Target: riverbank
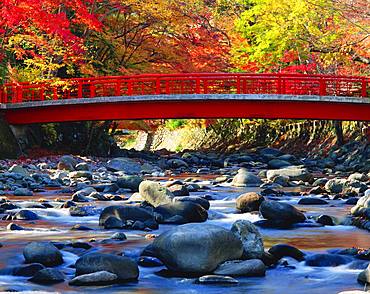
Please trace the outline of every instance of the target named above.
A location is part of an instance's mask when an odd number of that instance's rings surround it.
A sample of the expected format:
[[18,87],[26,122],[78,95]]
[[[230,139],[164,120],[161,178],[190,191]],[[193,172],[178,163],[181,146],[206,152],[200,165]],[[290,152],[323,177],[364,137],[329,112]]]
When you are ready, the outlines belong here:
[[[15,161],[1,161],[0,181],[1,205],[1,260],[0,279],[2,291],[17,290],[50,291],[68,293],[95,291],[103,292],[192,293],[243,293],[250,291],[257,293],[307,293],[337,293],[344,290],[363,289],[363,285],[357,282],[358,276],[369,265],[369,231],[353,226],[358,218],[366,222],[369,200],[369,147],[361,149],[348,145],[330,153],[328,158],[302,158],[271,148],[228,154],[193,152],[182,153],[125,151],[120,158],[112,159],[87,157],[57,156]],[[47,249],[37,243],[32,252],[44,248],[34,260],[27,255],[27,247],[31,242],[52,242]],[[177,231],[184,232],[176,244],[164,239]],[[103,286],[77,286],[81,277],[89,279],[91,284],[106,284]],[[82,268],[85,262],[91,272],[106,271],[110,273],[84,277],[90,271]],[[212,281],[204,276],[212,273],[220,275]],[[241,265],[231,260],[246,260]],[[235,264],[227,270],[229,260]],[[115,260],[122,255],[128,258]],[[282,246],[277,244],[288,244],[293,247]],[[121,268],[112,267],[117,262]]]

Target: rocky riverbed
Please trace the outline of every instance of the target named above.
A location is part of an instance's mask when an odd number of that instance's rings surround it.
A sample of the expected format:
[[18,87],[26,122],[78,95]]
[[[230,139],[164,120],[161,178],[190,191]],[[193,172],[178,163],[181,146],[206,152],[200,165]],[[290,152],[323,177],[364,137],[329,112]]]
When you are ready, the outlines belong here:
[[352,290],[363,290],[370,281],[370,173],[369,148],[362,149],[361,154],[345,145],[325,158],[300,158],[269,148],[225,155],[209,153],[189,152],[178,154],[163,151],[155,153],[126,151],[120,157],[109,159],[68,156],[0,162],[0,236],[0,291],[39,291],[69,293],[95,291],[103,292],[174,293],[247,293],[336,293]]

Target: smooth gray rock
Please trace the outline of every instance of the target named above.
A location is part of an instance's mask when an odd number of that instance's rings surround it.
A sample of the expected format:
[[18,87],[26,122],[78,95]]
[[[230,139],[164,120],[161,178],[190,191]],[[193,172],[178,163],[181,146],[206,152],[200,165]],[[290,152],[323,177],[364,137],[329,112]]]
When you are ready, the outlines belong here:
[[304,222],[306,218],[303,213],[298,210],[293,206],[287,203],[280,202],[276,201],[263,201],[260,207],[260,212],[262,216],[268,220],[278,221],[279,222],[291,224],[295,223]]
[[297,261],[301,261],[305,260],[305,254],[297,248],[287,244],[277,244],[273,246],[267,251],[271,254],[278,260],[284,257],[290,257],[296,259]]
[[17,188],[13,193],[14,196],[33,196],[33,192],[30,190],[26,188]]
[[[200,205],[190,201],[184,202],[175,202],[159,206],[154,209],[154,213],[161,216],[160,220],[157,221],[160,223],[175,223],[179,224],[195,222],[203,222],[207,220],[208,214],[206,210]],[[174,220],[175,215],[182,218],[177,218],[175,222]]]
[[187,224],[180,225],[163,233],[153,241],[152,248],[158,258],[171,270],[179,272],[192,273],[209,273],[216,269],[220,263],[230,260],[240,259],[243,252],[242,242],[231,232],[221,227],[208,224]]
[[198,196],[184,196],[180,197],[176,197],[172,200],[175,202],[185,202],[189,201],[194,203],[197,204],[201,205],[204,209],[208,210],[210,207],[210,202],[206,199],[202,197]]
[[252,173],[247,171],[245,168],[241,168],[240,170],[239,168],[237,175],[236,174],[232,181],[232,185],[238,187],[257,187],[261,185],[262,184],[262,180],[257,176]]
[[135,175],[127,175],[119,178],[118,178],[116,183],[120,188],[129,189],[134,192],[138,192],[140,183],[143,181],[142,177]]
[[293,166],[292,167],[279,169],[272,170],[268,170],[266,175],[268,180],[272,180],[274,177],[279,176],[288,176],[290,181],[299,181],[301,180],[306,182],[307,181],[311,181],[313,178],[313,176],[307,169]]
[[45,266],[55,266],[59,265],[63,263],[63,257],[61,253],[52,243],[48,242],[32,242],[27,244],[23,251],[24,258],[26,263],[39,263]]
[[141,169],[141,164],[131,159],[122,157],[118,157],[120,158],[115,158],[108,161],[106,167],[108,170],[113,171],[122,171],[126,173],[127,174],[136,174],[140,173]]
[[44,268],[46,269],[42,269],[39,271],[31,278],[28,280],[34,283],[43,284],[47,285],[59,283],[64,281],[65,277],[63,273],[59,270],[52,268]]
[[113,284],[117,281],[118,277],[117,275],[107,271],[97,271],[99,272],[95,272],[78,276],[69,281],[69,285],[78,286],[93,286],[106,285]]
[[261,276],[265,276],[266,268],[265,264],[259,259],[250,259],[248,260],[242,260],[228,261],[221,264],[218,267],[213,273],[217,275],[236,276],[255,277]]
[[14,215],[14,219],[21,220],[37,220],[39,218],[37,214],[29,210],[20,210]]
[[147,210],[138,206],[130,205],[123,205],[121,206],[108,206],[101,212],[99,220],[99,226],[103,226],[109,217],[114,217],[120,219],[124,224],[128,221],[140,221],[145,222],[150,221],[154,221],[154,216]]
[[94,273],[101,271],[106,271],[117,275],[117,280],[124,281],[137,280],[139,274],[139,270],[137,265],[134,261],[127,257],[121,256],[117,256],[112,254],[94,253],[91,253],[84,255],[77,260],[75,265],[76,271],[76,276]]

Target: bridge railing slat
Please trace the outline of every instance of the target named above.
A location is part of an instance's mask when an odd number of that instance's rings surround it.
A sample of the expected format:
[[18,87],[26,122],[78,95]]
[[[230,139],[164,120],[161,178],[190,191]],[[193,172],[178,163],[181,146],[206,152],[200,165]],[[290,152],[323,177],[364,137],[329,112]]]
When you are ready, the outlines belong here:
[[117,96],[175,94],[270,94],[347,96],[370,97],[370,79],[366,77],[358,77],[296,74],[278,74],[274,73],[262,74],[234,73],[188,73],[184,74],[145,74],[133,76],[115,76],[73,79],[64,81],[58,85],[51,82],[7,84],[0,86],[0,103],[17,103],[21,102],[94,97],[111,96]]

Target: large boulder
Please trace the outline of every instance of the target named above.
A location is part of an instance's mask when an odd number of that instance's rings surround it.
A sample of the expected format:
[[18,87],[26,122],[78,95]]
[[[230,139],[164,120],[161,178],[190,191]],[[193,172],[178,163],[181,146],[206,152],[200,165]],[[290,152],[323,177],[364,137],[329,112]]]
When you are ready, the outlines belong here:
[[265,276],[266,268],[265,264],[261,260],[257,259],[252,259],[248,260],[243,260],[227,261],[219,265],[218,268],[213,273],[217,275],[236,276],[241,276],[252,277]]
[[261,179],[257,176],[252,173],[247,171],[248,170],[244,168],[240,168],[242,169],[239,169],[237,175],[233,178],[232,183],[233,186],[242,187],[257,187],[261,185],[262,183]]
[[124,205],[120,206],[108,206],[101,212],[99,220],[99,225],[104,226],[107,220],[113,217],[119,220],[123,223],[127,223],[129,221],[135,222],[136,221],[140,221],[144,223],[150,223],[154,222],[154,216],[147,210],[138,206],[130,205]]
[[278,169],[272,170],[268,170],[266,175],[268,180],[273,180],[274,177],[279,176],[288,176],[290,181],[299,181],[301,180],[306,182],[307,181],[311,181],[313,178],[313,176],[307,169],[295,166],[291,166],[293,167]]
[[117,256],[112,254],[94,253],[90,253],[84,255],[77,260],[75,264],[76,272],[76,276],[78,276],[104,271],[106,271],[117,275],[117,281],[124,281],[137,280],[139,273],[138,265],[131,259],[127,257],[121,256]]
[[111,171],[122,171],[127,174],[136,174],[140,173],[141,169],[141,164],[131,159],[122,157],[120,157],[109,160],[106,165],[106,168]]
[[254,211],[258,211],[261,203],[264,201],[264,197],[255,192],[249,192],[241,195],[236,199],[236,209],[237,209],[243,213]]
[[26,263],[39,263],[45,266],[55,266],[59,265],[63,263],[63,257],[61,253],[52,243],[48,242],[31,242],[24,248],[23,253]]
[[208,216],[207,210],[200,205],[194,202],[188,201],[181,202],[177,201],[172,203],[161,205],[155,208],[154,211],[158,216],[159,213],[160,217],[157,217],[158,222],[163,223],[172,223],[181,224],[193,222],[203,222],[207,220]]
[[163,233],[155,239],[152,245],[152,249],[155,254],[169,269],[177,272],[194,273],[208,273],[214,271],[218,265],[226,261],[240,259],[243,252],[242,242],[231,232],[221,227],[209,224],[184,224],[171,229]]
[[263,217],[268,220],[275,221],[278,223],[292,224],[302,222],[306,219],[303,213],[298,210],[293,206],[287,203],[280,202],[276,201],[263,201],[260,207],[260,212]]
[[153,206],[156,207],[160,205],[171,203],[174,197],[173,193],[169,191],[166,187],[161,186],[159,183],[151,181],[144,181],[140,183],[139,189],[139,193],[142,197],[145,200]]
[[263,257],[264,251],[264,247],[262,237],[256,226],[251,223],[250,221],[246,220],[238,220],[233,224],[231,228],[231,232],[242,242],[243,246],[243,254],[242,259],[259,259]]

